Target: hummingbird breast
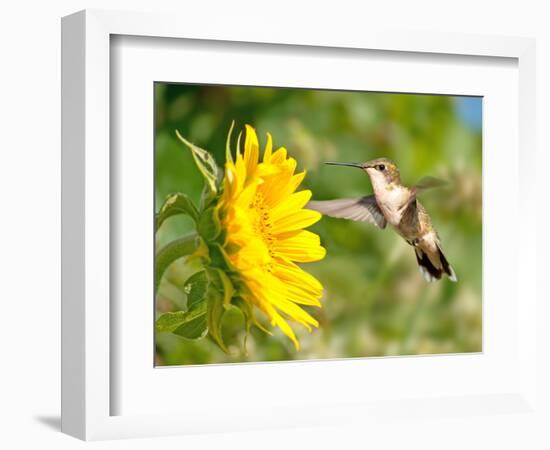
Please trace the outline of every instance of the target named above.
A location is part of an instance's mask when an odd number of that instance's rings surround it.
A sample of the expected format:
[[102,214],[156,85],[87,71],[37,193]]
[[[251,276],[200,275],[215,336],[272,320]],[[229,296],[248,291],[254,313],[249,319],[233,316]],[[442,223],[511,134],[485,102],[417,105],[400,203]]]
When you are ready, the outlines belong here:
[[392,226],[397,228],[402,221],[403,215],[405,211],[404,204],[405,206],[411,194],[409,190],[405,187],[388,185],[383,187],[380,189],[374,188],[377,203],[387,222]]

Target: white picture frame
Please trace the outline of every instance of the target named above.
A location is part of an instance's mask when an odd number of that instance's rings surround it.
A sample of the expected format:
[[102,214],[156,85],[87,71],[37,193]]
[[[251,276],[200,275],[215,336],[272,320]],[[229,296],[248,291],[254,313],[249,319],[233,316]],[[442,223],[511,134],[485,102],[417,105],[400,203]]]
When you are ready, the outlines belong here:
[[[533,39],[442,34],[412,34],[372,30],[358,34],[351,32],[330,37],[312,24],[307,35],[298,30],[287,30],[284,35],[257,25],[239,26],[233,23],[208,29],[199,21],[188,21],[182,28],[180,20],[169,15],[103,11],[81,11],[64,18],[62,24],[62,146],[62,226],[62,431],[85,440],[155,436],[214,431],[226,431],[315,424],[338,421],[391,420],[422,414],[429,416],[495,414],[504,411],[536,415],[538,410],[536,383],[536,289],[534,264],[536,247],[535,236],[528,231],[534,227],[533,185],[527,171],[535,162],[534,126],[535,122],[535,48]],[[459,391],[427,390],[412,398],[405,390],[392,398],[378,397],[358,398],[355,402],[330,400],[330,404],[306,402],[302,405],[280,402],[271,404],[274,413],[268,423],[269,411],[235,411],[220,403],[218,413],[207,410],[191,415],[184,412],[153,410],[148,414],[148,403],[137,413],[120,412],[114,404],[115,392],[124,388],[113,376],[113,367],[125,359],[112,346],[119,331],[110,300],[114,290],[111,275],[111,254],[113,250],[111,206],[112,189],[119,181],[111,166],[110,147],[114,145],[111,127],[113,36],[130,36],[198,41],[229,42],[244,46],[265,44],[267,55],[274,43],[282,54],[297,45],[304,51],[324,49],[336,54],[354,49],[407,54],[411,60],[445,55],[506,58],[517,61],[518,93],[518,145],[513,144],[518,155],[519,173],[512,177],[512,197],[518,210],[521,244],[512,242],[507,249],[519,260],[534,261],[530,268],[518,265],[512,269],[516,315],[514,324],[517,348],[514,377],[490,392],[481,387],[476,394],[459,395]],[[265,376],[292,371],[293,365],[266,364],[253,369]],[[242,367],[208,367],[210,376],[215,377],[214,371],[233,377]],[[348,363],[340,361],[324,367],[336,374],[354,370]],[[397,358],[382,363],[402,371]],[[318,366],[306,365],[305,371],[312,375]],[[423,366],[415,376],[422,377]]]

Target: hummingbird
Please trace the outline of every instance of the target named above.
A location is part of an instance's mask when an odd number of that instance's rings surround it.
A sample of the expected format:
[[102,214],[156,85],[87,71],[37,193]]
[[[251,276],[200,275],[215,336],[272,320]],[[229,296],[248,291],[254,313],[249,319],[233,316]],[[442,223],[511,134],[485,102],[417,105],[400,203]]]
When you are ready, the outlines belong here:
[[380,229],[385,229],[388,223],[408,244],[413,247],[420,271],[428,283],[441,279],[444,273],[453,283],[457,281],[456,274],[443,253],[440,239],[432,224],[431,218],[417,198],[417,194],[427,189],[444,185],[443,181],[430,177],[423,178],[413,187],[409,188],[401,184],[400,173],[396,165],[390,160],[386,158],[380,158],[363,163],[337,162],[327,162],[325,164],[358,168],[369,176],[373,190],[373,194],[358,198],[341,199],[322,201],[310,201],[306,207],[331,217],[368,222]]

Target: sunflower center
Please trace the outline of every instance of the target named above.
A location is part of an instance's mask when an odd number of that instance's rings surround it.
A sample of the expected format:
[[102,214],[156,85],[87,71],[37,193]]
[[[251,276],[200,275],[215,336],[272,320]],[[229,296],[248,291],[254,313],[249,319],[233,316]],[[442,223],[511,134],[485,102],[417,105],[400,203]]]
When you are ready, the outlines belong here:
[[269,251],[270,256],[273,257],[273,252],[272,248],[275,241],[272,231],[273,225],[270,214],[270,210],[265,201],[263,194],[259,192],[257,192],[249,208],[255,212],[254,228],[256,232],[262,239]]

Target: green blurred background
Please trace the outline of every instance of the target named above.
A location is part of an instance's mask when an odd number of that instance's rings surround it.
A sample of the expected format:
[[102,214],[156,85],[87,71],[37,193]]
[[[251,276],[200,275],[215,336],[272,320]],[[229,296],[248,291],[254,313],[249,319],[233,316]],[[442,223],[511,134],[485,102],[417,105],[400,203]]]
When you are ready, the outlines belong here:
[[[372,192],[368,177],[357,170],[323,165],[328,160],[359,162],[384,156],[394,160],[401,171],[402,182],[410,186],[428,174],[449,181],[448,187],[425,192],[421,197],[440,235],[446,255],[456,272],[460,282],[426,283],[418,270],[413,250],[391,230],[380,231],[370,225],[325,217],[310,229],[320,235],[328,254],[323,261],[305,265],[324,285],[323,309],[308,309],[320,321],[320,328],[309,333],[299,325],[293,325],[301,344],[301,350],[296,352],[291,342],[277,330],[272,337],[254,328],[247,342],[247,354],[243,350],[243,319],[236,310],[225,315],[223,333],[231,352],[227,356],[210,340],[191,341],[168,333],[158,333],[156,337],[156,365],[168,365],[446,353],[477,352],[482,351],[482,192],[481,188],[482,152],[482,99],[477,97],[466,97],[274,88],[235,87],[155,83],[156,209],[160,206],[168,193],[185,192],[198,202],[203,182],[189,152],[175,137],[176,128],[192,142],[212,152],[220,166],[224,163],[225,140],[232,119],[240,129],[246,122],[255,127],[263,149],[266,131],[273,135],[274,147],[285,146],[300,168],[308,171],[303,187],[311,189],[316,200],[361,196]],[[161,284],[156,301],[157,313],[184,309],[187,302],[182,283],[198,268],[186,266],[181,260],[171,266]],[[162,245],[192,230],[190,219],[177,217],[167,221],[158,233],[157,244]]]

